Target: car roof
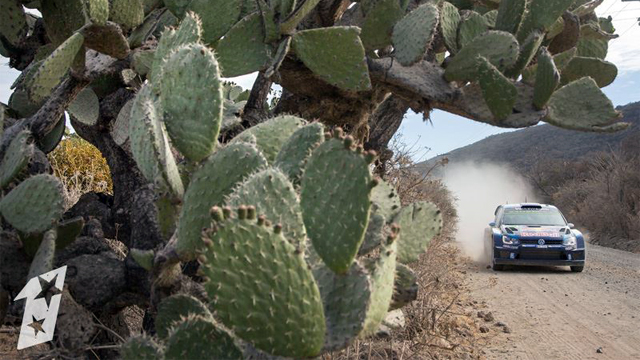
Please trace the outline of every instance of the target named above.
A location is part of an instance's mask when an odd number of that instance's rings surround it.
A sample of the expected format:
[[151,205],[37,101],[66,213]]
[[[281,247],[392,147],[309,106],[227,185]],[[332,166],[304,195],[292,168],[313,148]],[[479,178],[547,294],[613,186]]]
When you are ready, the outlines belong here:
[[509,204],[501,205],[506,209],[516,209],[529,208],[554,209],[558,210],[555,206],[547,204],[535,203],[519,203],[517,204]]

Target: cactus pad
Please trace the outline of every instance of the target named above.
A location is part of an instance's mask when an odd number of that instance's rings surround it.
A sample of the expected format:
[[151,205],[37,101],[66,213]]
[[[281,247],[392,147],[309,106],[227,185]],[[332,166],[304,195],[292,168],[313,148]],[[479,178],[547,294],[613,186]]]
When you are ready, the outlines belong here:
[[601,30],[597,24],[592,23],[588,23],[580,26],[580,37],[577,46],[577,55],[584,57],[594,57],[602,59],[605,59],[608,51],[608,41],[618,36],[616,35],[609,34]]
[[518,95],[516,86],[484,57],[478,57],[478,80],[482,91],[483,97],[488,107],[496,120],[502,120],[511,115]]
[[55,229],[51,229],[46,231],[35,254],[31,263],[27,277],[29,279],[47,273],[53,269],[56,246],[56,233]]
[[286,115],[282,115],[252,127],[244,131],[233,139],[234,142],[239,141],[244,141],[252,135],[256,137],[256,144],[270,164],[274,162],[281,148],[291,135],[302,126],[306,124],[305,120],[294,116]]
[[60,249],[64,248],[75,241],[77,237],[81,234],[85,223],[83,217],[79,216],[64,221],[60,221],[56,227],[56,247]]
[[527,1],[525,0],[501,0],[499,6],[498,13],[495,24],[494,29],[508,32],[514,34],[516,34],[522,20],[524,14]]
[[417,299],[418,289],[417,276],[410,267],[400,263],[396,263],[396,271],[392,301],[390,305],[390,310],[394,310],[403,307]]
[[547,105],[548,113],[545,119],[550,124],[569,129],[593,131],[615,131],[627,126],[623,123],[613,123],[620,117],[620,113],[615,110],[610,100],[602,92],[598,87],[594,79],[586,77],[570,83],[556,90],[551,97]]
[[405,16],[394,26],[393,31],[392,39],[395,51],[395,57],[403,66],[409,66],[422,59],[426,51],[429,47],[433,39],[439,18],[439,13],[437,8],[431,4],[423,4],[418,7]]
[[68,39],[78,29],[85,25],[84,0],[48,0],[40,2],[40,11],[42,15],[47,36],[50,38],[54,46],[58,46]]
[[85,1],[87,13],[91,22],[97,25],[105,25],[107,22],[110,13],[109,8],[109,0],[87,0]]
[[[180,210],[180,206],[176,202],[176,200],[168,196],[159,196],[155,202],[158,213],[157,217],[160,230],[161,233],[164,238],[170,238],[175,231],[176,225]],[[181,178],[184,182],[188,184],[189,179],[187,174],[184,173],[185,167],[193,166],[193,164],[183,163],[181,168],[179,167]]]
[[557,87],[560,80],[560,74],[557,69],[553,59],[548,51],[546,47],[542,47],[539,52],[537,60],[537,68],[535,78],[534,93],[533,104],[538,109],[542,109],[546,104]]
[[207,319],[199,316],[190,316],[175,325],[167,341],[164,355],[166,360],[199,359],[226,359],[230,360],[243,358],[241,349],[235,344],[234,340],[228,333],[217,326],[211,319]]
[[150,271],[153,267],[153,263],[155,254],[153,250],[144,250],[133,248],[131,248],[129,252],[131,256],[139,266],[148,271]]
[[125,343],[121,345],[120,354],[124,360],[153,360],[162,359],[163,356],[161,348],[152,338],[145,335],[139,335],[137,336],[129,337]]
[[2,10],[0,13],[0,34],[10,43],[14,45],[18,45],[22,36],[27,34],[28,29],[25,14],[21,2],[18,0],[0,0],[0,7]]
[[465,80],[469,81],[474,80],[477,75],[476,57],[479,55],[484,57],[501,71],[514,64],[517,58],[519,48],[518,43],[512,35],[508,33],[499,31],[488,31],[483,34],[476,37],[474,41],[461,49],[453,58],[445,70],[445,77],[448,81],[461,80]]
[[487,12],[482,15],[486,20],[487,23],[490,28],[494,28],[498,13],[498,10],[492,10]]
[[614,81],[618,73],[617,68],[613,63],[596,58],[590,58],[577,56],[571,59],[571,61],[563,68],[562,73],[561,84],[566,84],[586,76],[592,77],[601,88],[609,85]]
[[85,37],[79,33],[75,33],[57,48],[52,54],[47,57],[37,70],[30,83],[30,97],[35,102],[41,101],[50,95],[52,91],[60,82],[62,78],[68,71],[82,46]]
[[150,86],[146,85],[138,92],[131,109],[129,128],[131,150],[138,167],[147,180],[165,189],[170,190],[172,194],[180,197],[184,191],[176,163],[169,144],[167,135],[156,108]]
[[291,182],[288,179],[286,175],[276,168],[269,168],[252,175],[235,189],[226,202],[229,206],[236,207],[242,205],[255,205],[257,213],[265,215],[272,222],[282,224],[282,232],[285,238],[297,247],[301,247],[306,237],[306,233],[302,217],[299,200]]
[[132,105],[134,100],[128,100],[123,106],[120,111],[118,115],[111,131],[111,135],[114,141],[117,145],[122,146],[126,143],[129,138],[129,123],[131,112]]
[[358,262],[354,262],[350,270],[345,275],[338,275],[324,265],[320,265],[313,269],[313,273],[319,288],[323,300],[327,329],[327,334],[324,347],[324,351],[338,350],[344,348],[359,335],[363,329],[371,299],[371,284],[368,274]]
[[370,274],[372,286],[371,297],[371,304],[368,311],[363,332],[360,336],[367,336],[375,334],[387,314],[392,299],[394,283],[396,262],[396,247],[397,249],[396,241],[389,239],[387,244],[382,247],[378,258],[374,260],[370,259],[365,264]]
[[380,180],[377,186],[373,188],[371,195],[372,203],[372,210],[382,215],[390,222],[400,210],[401,204],[400,199],[395,188],[385,181]]
[[369,219],[370,197],[372,178],[368,164],[364,157],[352,150],[347,140],[337,139],[330,139],[314,150],[307,164],[302,180],[301,202],[306,229],[316,251],[330,269],[338,273],[344,273],[348,271],[363,240]]
[[474,38],[483,33],[487,31],[489,27],[487,20],[481,15],[474,11],[471,11],[462,21],[459,28],[458,33],[458,45],[460,49],[472,42]]
[[364,240],[359,249],[358,254],[360,256],[364,255],[370,252],[379,247],[383,243],[386,238],[386,234],[385,230],[386,220],[384,216],[377,212],[372,210],[370,215],[370,219],[367,227]]
[[235,24],[218,44],[216,54],[221,65],[222,74],[226,77],[234,77],[254,72],[265,68],[269,62],[272,50],[268,45],[263,42],[265,37],[264,28],[262,24],[260,13],[252,13]]
[[361,39],[366,50],[371,50],[384,48],[392,43],[391,37],[393,32],[393,28],[397,21],[401,19],[405,12],[400,7],[398,0],[382,0],[376,1],[371,10],[366,15],[362,28]]
[[53,129],[37,142],[37,146],[40,150],[46,154],[54,150],[60,142],[66,130],[66,122],[65,117],[63,114]]
[[195,162],[200,161],[212,153],[217,142],[223,109],[221,83],[219,76],[218,64],[211,50],[200,44],[184,45],[173,52],[161,67],[160,94],[165,124],[173,145],[188,159]]
[[418,259],[419,255],[426,251],[428,245],[435,236],[439,235],[442,228],[442,216],[437,206],[430,202],[421,201],[408,205],[403,208],[397,216],[395,221],[400,227],[401,231],[397,249],[398,255],[398,261],[406,264],[414,261]]
[[292,45],[296,54],[302,61],[316,76],[330,84],[349,91],[362,91],[371,89],[371,83],[365,58],[364,48],[359,37],[359,27],[345,27],[337,26],[329,28],[322,28],[299,31],[293,37]]
[[188,7],[193,0],[163,0],[164,4],[171,13],[180,19],[184,18]]
[[154,77],[161,72],[161,66],[164,61],[172,51],[181,46],[187,44],[199,42],[202,35],[202,31],[200,21],[190,13],[182,20],[177,30],[167,29],[163,32],[158,43],[151,69],[151,76]]
[[118,59],[122,59],[126,58],[130,50],[129,44],[127,40],[124,36],[120,27],[113,22],[109,22],[104,25],[96,25],[92,24],[82,28],[82,33],[85,37],[84,45],[88,48],[92,49]]
[[296,0],[277,0],[276,2],[275,0],[276,7],[275,5],[276,10],[280,15],[281,19],[286,17],[290,14],[292,13],[296,6]]
[[447,48],[451,54],[455,54],[458,50],[457,39],[457,34],[459,25],[461,18],[457,8],[452,4],[450,2],[444,1],[440,12],[440,22],[439,22],[444,41]]
[[284,34],[291,34],[305,17],[317,6],[320,0],[304,0],[299,3],[295,8],[293,12],[281,22],[281,32]]
[[180,256],[189,259],[194,259],[197,251],[202,248],[201,233],[202,229],[208,227],[210,223],[209,209],[215,205],[221,205],[224,201],[224,197],[230,194],[236,184],[254,172],[267,165],[267,161],[255,146],[247,143],[234,143],[220,149],[208,158],[193,175],[184,196],[183,204],[177,230],[178,241],[177,246],[177,251]]
[[44,174],[40,174],[29,178],[21,183],[0,200],[0,212],[6,221],[19,231],[26,233],[33,233],[42,232],[50,228],[61,216],[64,210],[63,195],[63,187],[59,180],[52,175]]
[[270,354],[298,358],[317,356],[322,349],[326,329],[321,296],[312,274],[304,260],[302,252],[298,250],[283,237],[278,227],[269,228],[263,218],[256,221],[250,214],[244,219],[223,219],[225,215],[218,209],[217,218],[211,226],[215,227],[204,238],[210,240],[204,254],[202,269],[208,280],[205,285],[217,317],[238,336]]
[[279,40],[280,36],[278,24],[276,23],[275,16],[275,11],[272,6],[268,5],[265,0],[257,0],[257,2],[263,25],[265,37],[263,40],[266,43],[271,43]]
[[537,53],[540,46],[545,37],[543,33],[534,29],[526,39],[522,45],[519,54],[518,58],[514,65],[508,68],[505,72],[505,76],[512,78],[517,78],[522,72],[529,64],[533,58]]
[[242,8],[243,0],[194,0],[190,2],[188,9],[196,13],[202,21],[203,31],[203,41],[208,44],[215,44],[222,36],[226,34],[239,19]]
[[570,50],[564,51],[564,52],[553,55],[553,60],[556,66],[559,71],[562,71],[571,60],[575,57],[577,53],[577,49],[575,48],[571,48]]
[[32,157],[34,152],[34,146],[29,144],[30,132],[27,130],[23,130],[14,137],[6,150],[0,166],[0,189],[4,188],[11,183],[18,174],[25,168]]
[[144,76],[148,74],[151,70],[155,55],[155,50],[151,51],[138,51],[134,52],[132,57],[131,64],[131,68],[138,74]]
[[274,165],[284,172],[294,184],[299,184],[302,173],[308,159],[312,152],[318,145],[324,141],[324,127],[321,123],[317,122],[302,127],[295,131],[286,141],[282,146],[275,160]]
[[212,319],[211,314],[204,303],[189,295],[185,294],[176,294],[162,300],[158,306],[157,315],[155,322],[155,327],[159,338],[165,340],[170,334],[172,329],[177,323],[191,315],[197,315],[207,319]]
[[142,0],[110,0],[110,19],[121,26],[126,29],[132,29],[143,23],[144,18],[144,10]]
[[532,1],[528,3],[528,10],[525,14],[520,27],[517,33],[517,37],[519,41],[524,41],[534,29],[546,31],[560,18],[564,11],[568,9],[576,0],[549,0],[547,1]]
[[94,91],[89,88],[84,88],[77,96],[67,109],[70,115],[76,120],[85,125],[92,126],[96,124],[99,116],[99,101]]

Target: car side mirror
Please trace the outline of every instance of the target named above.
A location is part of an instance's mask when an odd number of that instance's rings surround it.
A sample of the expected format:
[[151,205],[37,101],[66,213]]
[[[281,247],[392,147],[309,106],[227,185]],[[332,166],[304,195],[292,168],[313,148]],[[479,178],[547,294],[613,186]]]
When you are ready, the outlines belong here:
[[490,222],[489,225],[491,227],[495,227],[496,223],[494,222]]
[[576,226],[572,223],[568,223],[567,226],[572,229],[573,228]]

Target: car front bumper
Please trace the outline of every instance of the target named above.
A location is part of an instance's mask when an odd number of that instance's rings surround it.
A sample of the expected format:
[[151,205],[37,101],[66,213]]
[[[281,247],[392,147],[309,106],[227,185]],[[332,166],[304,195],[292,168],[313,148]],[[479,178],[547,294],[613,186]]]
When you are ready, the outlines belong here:
[[508,246],[504,245],[494,247],[494,264],[513,265],[531,265],[554,266],[584,266],[586,253],[584,248],[573,249],[569,250],[563,245],[550,245],[546,246],[530,245]]

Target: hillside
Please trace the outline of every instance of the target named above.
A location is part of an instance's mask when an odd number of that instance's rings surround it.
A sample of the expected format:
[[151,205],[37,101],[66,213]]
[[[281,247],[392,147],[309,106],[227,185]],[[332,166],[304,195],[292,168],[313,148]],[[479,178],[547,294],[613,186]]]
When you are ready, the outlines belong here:
[[[548,125],[540,125],[512,132],[493,135],[475,143],[455,150],[445,155],[451,164],[468,161],[490,162],[510,165],[518,170],[527,170],[538,161],[551,158],[573,160],[591,153],[617,148],[624,138],[640,133],[640,101],[616,108],[623,113],[623,120],[632,124],[626,131],[615,133],[588,133],[561,129]],[[436,157],[417,165],[423,168],[427,165],[440,157]]]

